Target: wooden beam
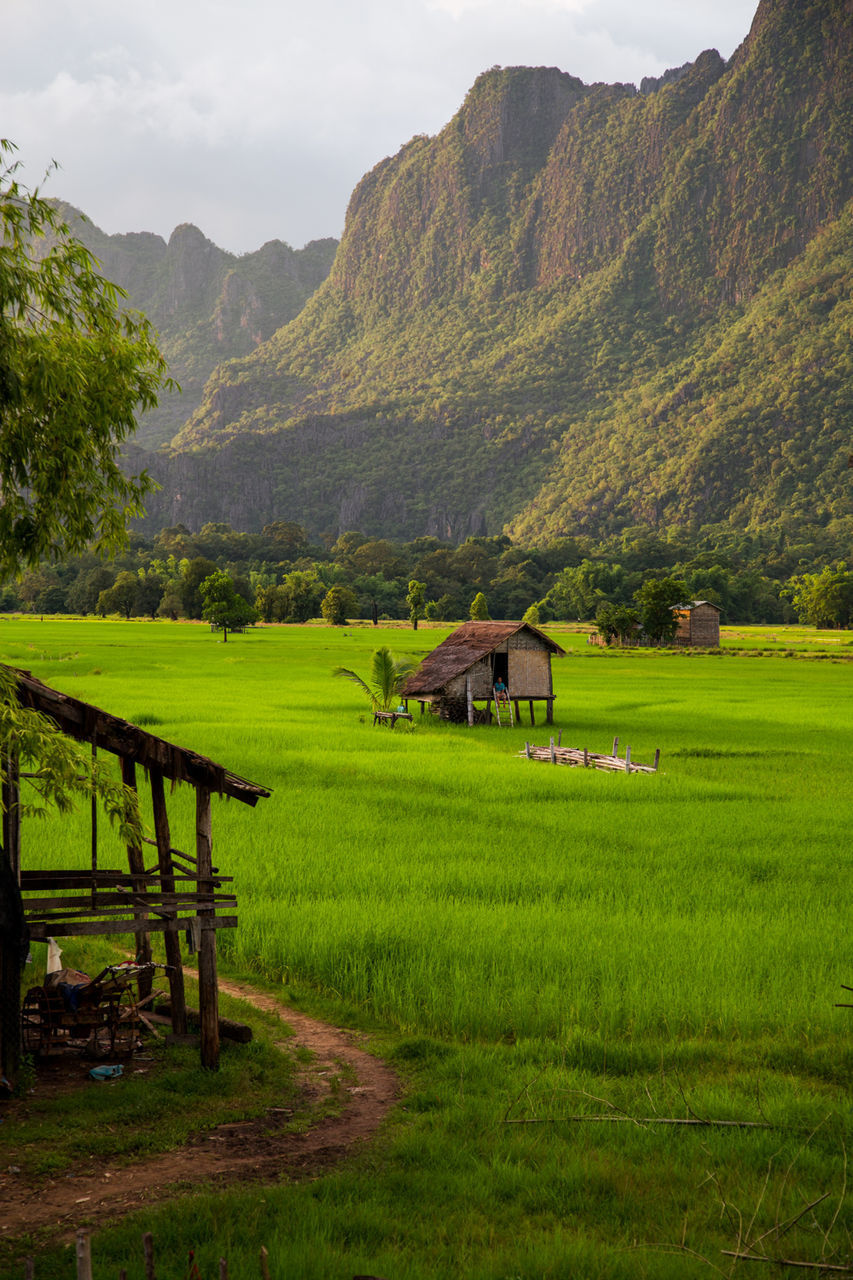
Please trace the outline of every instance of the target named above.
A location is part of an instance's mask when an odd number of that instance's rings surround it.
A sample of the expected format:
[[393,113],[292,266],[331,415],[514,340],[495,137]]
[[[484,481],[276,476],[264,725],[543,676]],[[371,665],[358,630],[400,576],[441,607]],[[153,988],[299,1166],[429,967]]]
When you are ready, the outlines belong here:
[[[55,922],[33,922],[29,926],[31,941],[44,941],[49,937],[108,935],[129,935],[133,933],[133,920],[114,920],[74,920]],[[147,925],[149,933],[164,933],[167,938],[197,921],[197,916],[177,918],[149,920]],[[202,929],[236,928],[238,923],[237,916],[207,917]]]
[[[201,1043],[201,1058],[203,1069],[216,1070],[219,1064],[219,1028],[216,935],[213,930],[201,932],[198,966]],[[212,894],[212,843],[211,794],[207,788],[198,788],[196,792],[196,856],[199,875],[199,890],[206,890]],[[197,908],[200,924],[216,910],[212,905]],[[206,875],[209,879],[201,880]]]
[[[93,875],[87,870],[40,870],[22,870],[20,880],[21,892],[26,893],[46,889],[64,890],[77,888],[90,889]],[[132,886],[136,880],[143,879],[147,885],[159,885],[161,881],[159,870],[148,872],[141,877],[118,871],[99,870],[94,878],[98,889],[108,890],[116,886]],[[199,878],[197,874],[178,872],[173,870],[173,879],[177,882],[197,883]],[[216,872],[216,887],[223,883],[233,883],[233,877],[222,875]]]
[[[127,844],[127,851],[129,870],[134,874],[133,887],[136,894],[145,895],[145,870],[143,850],[137,840]],[[135,916],[141,926],[135,931],[136,943],[136,958],[141,963],[150,963],[152,959],[150,935],[144,927],[145,915],[141,909]],[[121,757],[122,783],[129,789],[136,792],[136,775],[134,762],[126,757]],[[151,971],[141,973],[139,980],[139,990],[141,998],[149,996],[152,989],[153,975]]]
[[[155,837],[157,841],[159,866],[164,892],[174,892],[174,877],[171,859],[171,837],[165,799],[162,770],[152,767],[149,771],[152,797]],[[165,933],[165,946],[171,997],[173,1034],[186,1035],[186,1021],[184,984],[180,944],[177,932],[170,929]]]

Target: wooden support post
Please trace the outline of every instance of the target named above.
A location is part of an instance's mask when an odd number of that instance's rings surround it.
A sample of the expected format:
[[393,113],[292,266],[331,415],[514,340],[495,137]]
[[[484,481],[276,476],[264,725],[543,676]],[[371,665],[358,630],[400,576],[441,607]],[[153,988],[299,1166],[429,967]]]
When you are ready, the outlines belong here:
[[529,741],[525,741],[525,755],[528,760],[531,759],[531,745]]
[[660,749],[656,749],[655,754],[653,767],[655,772],[658,770],[660,755]]
[[532,699],[529,700],[530,722],[531,726],[535,726],[534,708],[534,704]]
[[474,706],[473,702],[471,681],[470,676],[466,676],[467,717],[469,727],[474,725]]
[[144,1265],[145,1280],[156,1280],[154,1253],[153,1236],[151,1232],[146,1232],[143,1236],[143,1243]]
[[[162,772],[152,766],[149,771],[151,786],[155,833],[162,891],[166,893],[174,893],[174,870],[171,858],[171,837],[166,807]],[[180,944],[177,927],[166,929],[164,936],[170,988],[172,1016],[172,1030],[175,1035],[186,1035],[187,1029],[184,985]]]
[[[201,1061],[204,1069],[215,1070],[219,1064],[218,986],[215,930],[201,928],[198,957],[199,1000],[201,1031]],[[212,874],[211,797],[209,789],[200,787],[196,792],[196,850],[198,873],[198,893],[214,893]],[[215,906],[199,906],[197,913],[201,924],[207,916],[215,915]]]
[[16,883],[20,883],[20,767],[18,753],[9,751],[6,756],[2,788],[3,813],[2,818],[2,842],[5,855],[14,876]]
[[[97,818],[97,797],[94,789],[91,798],[91,869],[94,874],[97,870],[98,829]],[[97,760],[97,747],[93,741],[91,748],[93,770]],[[93,876],[93,907],[95,889]]]
[[558,746],[561,746],[562,730],[561,728],[558,733]]
[[626,749],[625,766],[625,771],[629,773],[631,772],[631,767],[630,763],[631,757],[631,749],[629,745]]
[[588,767],[589,760],[588,759],[588,750],[585,746],[583,753],[583,763],[585,768]]
[[613,743],[612,754],[615,759],[618,754],[618,748],[619,740],[618,736],[613,738]]
[[76,1272],[77,1280],[92,1280],[92,1267],[91,1238],[88,1231],[82,1228],[77,1230],[76,1239]]
[[[142,963],[149,963],[152,959],[152,950],[149,932],[143,927],[147,918],[143,910],[133,914],[140,927],[135,928],[136,946],[136,959]],[[145,869],[143,850],[139,844],[133,843],[127,845],[128,865],[132,875],[144,877]],[[122,785],[136,792],[135,764],[131,758],[121,756]],[[140,974],[139,983],[140,998],[144,998],[151,994],[153,982],[153,974]],[[133,882],[134,892],[141,895],[145,893],[145,878]]]
[[554,737],[551,735],[550,742],[550,757],[552,763],[556,764],[556,754]]
[[515,719],[518,724],[521,723],[519,707],[519,703],[518,699],[513,699],[514,705]]
[[548,697],[546,704],[546,724],[553,724],[553,697]]

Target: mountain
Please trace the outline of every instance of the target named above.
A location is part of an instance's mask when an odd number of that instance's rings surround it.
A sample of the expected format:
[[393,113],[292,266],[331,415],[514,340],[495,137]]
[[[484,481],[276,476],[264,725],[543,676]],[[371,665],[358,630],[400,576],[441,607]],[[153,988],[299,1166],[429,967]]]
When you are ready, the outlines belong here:
[[810,524],[832,528],[842,544],[853,532],[850,473],[853,344],[853,0],[762,0],[747,38],[727,64],[711,49],[683,68],[641,85],[587,85],[557,68],[496,68],[479,77],[454,119],[435,137],[417,137],[366,175],[352,195],[344,234],[330,273],[296,318],[249,354],[216,368],[197,409],[150,469],[164,486],[149,508],[149,524],[225,520],[252,529],[273,518],[295,519],[317,535],[355,528],[396,538],[432,534],[454,539],[503,529],[533,542],[580,531],[599,536],[635,526],[696,529],[722,523],[785,532]]
[[100,262],[103,274],[127,292],[127,305],[145,313],[159,334],[160,345],[181,392],[163,396],[160,407],[142,416],[136,436],[138,444],[153,447],[167,443],[200,403],[204,383],[221,361],[248,354],[299,313],[307,298],[327,277],[338,243],[332,239],[314,241],[297,251],[280,241],[271,241],[255,252],[237,256],[220,249],[189,223],[175,228],[168,242],[153,233],[107,235],[67,203],[56,202],[64,221]]

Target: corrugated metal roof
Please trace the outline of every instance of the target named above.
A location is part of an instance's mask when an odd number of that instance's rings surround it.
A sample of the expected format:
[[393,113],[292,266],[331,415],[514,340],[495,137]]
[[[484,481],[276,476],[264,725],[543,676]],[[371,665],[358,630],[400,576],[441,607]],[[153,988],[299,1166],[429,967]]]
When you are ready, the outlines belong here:
[[403,697],[436,693],[452,679],[466,671],[477,662],[519,631],[526,630],[533,634],[553,653],[562,656],[565,650],[537,628],[525,622],[484,622],[470,621],[457,628],[450,636],[422,661],[418,669],[405,683],[401,691]]

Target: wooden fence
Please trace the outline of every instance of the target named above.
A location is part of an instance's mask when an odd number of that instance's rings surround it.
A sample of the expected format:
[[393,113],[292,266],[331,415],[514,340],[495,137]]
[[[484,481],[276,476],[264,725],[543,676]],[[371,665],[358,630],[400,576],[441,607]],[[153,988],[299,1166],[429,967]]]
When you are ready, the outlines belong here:
[[631,759],[631,747],[627,746],[624,758],[618,756],[619,737],[614,738],[613,743],[612,754],[607,755],[590,751],[586,748],[564,748],[561,744],[562,730],[556,743],[552,736],[548,746],[536,746],[527,741],[519,755],[527,759],[577,767],[588,767],[604,770],[631,773],[655,773],[658,769],[660,757],[660,749],[656,750],[653,764],[642,764]]
[[[76,1233],[76,1280],[93,1280],[91,1236],[88,1230],[81,1228]],[[204,1277],[194,1256],[194,1250],[189,1250],[184,1274],[187,1280],[229,1280],[229,1268],[226,1258],[220,1258],[215,1278],[210,1272]],[[157,1280],[155,1253],[152,1233],[146,1232],[142,1238],[142,1250],[145,1280]],[[230,1280],[271,1280],[267,1249],[262,1246],[259,1251],[257,1270],[253,1269],[249,1274],[243,1271],[239,1277],[235,1274]],[[24,1280],[43,1280],[37,1273],[35,1258],[30,1258],[25,1263]],[[355,1275],[352,1280],[383,1280],[377,1276]],[[127,1269],[122,1267],[118,1273],[118,1280],[127,1280]],[[56,1280],[55,1274],[44,1272],[44,1280]]]

